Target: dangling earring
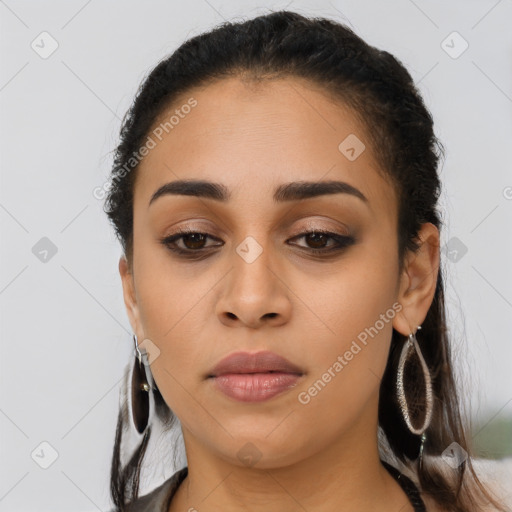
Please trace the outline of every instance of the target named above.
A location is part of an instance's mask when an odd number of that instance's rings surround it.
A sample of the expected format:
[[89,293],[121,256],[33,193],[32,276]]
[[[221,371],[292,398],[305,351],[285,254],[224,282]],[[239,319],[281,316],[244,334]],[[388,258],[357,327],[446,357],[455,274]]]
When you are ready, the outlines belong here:
[[149,392],[151,388],[147,381],[146,373],[142,359],[142,355],[138,347],[137,337],[134,333],[133,338],[136,354],[131,381],[132,413],[133,421],[138,432],[142,434],[147,426],[149,418]]
[[[411,333],[403,347],[400,355],[397,378],[397,391],[399,404],[406,424],[411,433],[422,436],[419,454],[421,465],[424,444],[426,439],[426,431],[431,421],[433,409],[432,389],[430,373],[422,354],[416,338],[415,333]],[[412,424],[408,406],[405,395],[403,378],[405,365],[414,350],[416,352],[423,372],[426,392],[426,408],[424,421],[422,427],[415,428]],[[417,329],[420,330],[422,326],[418,326]]]

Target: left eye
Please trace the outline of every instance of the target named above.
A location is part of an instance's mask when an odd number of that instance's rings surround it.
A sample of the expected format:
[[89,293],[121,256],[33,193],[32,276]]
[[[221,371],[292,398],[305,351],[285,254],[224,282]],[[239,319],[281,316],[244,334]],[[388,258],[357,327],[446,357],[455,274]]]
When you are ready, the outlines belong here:
[[[349,245],[354,241],[353,237],[325,231],[309,231],[301,234],[293,238],[297,238],[299,239],[304,238],[309,245],[313,244],[313,247],[308,248],[313,252],[327,252],[333,250],[340,249]],[[327,242],[329,239],[335,241],[330,247],[326,247]],[[299,246],[307,249],[308,247]]]

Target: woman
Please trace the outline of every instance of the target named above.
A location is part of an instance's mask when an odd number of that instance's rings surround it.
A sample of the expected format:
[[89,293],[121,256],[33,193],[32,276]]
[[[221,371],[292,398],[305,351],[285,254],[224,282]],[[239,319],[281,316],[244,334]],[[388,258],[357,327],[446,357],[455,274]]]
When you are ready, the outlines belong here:
[[[439,244],[441,223],[436,203],[441,189],[436,167],[443,147],[434,135],[432,118],[407,71],[393,56],[368,45],[345,26],[326,19],[311,19],[283,10],[240,23],[228,23],[189,40],[153,70],[142,85],[122,127],[105,208],[124,249],[119,264],[125,304],[134,334],[135,363],[127,369],[126,396],[119,415],[112,466],[111,492],[116,510],[144,511],[283,510],[333,511],[506,510],[504,488],[477,478],[461,417],[447,334]],[[188,464],[147,496],[139,496],[139,475],[154,421],[170,427],[179,419]],[[122,462],[123,431],[134,427],[143,438],[127,461]]]

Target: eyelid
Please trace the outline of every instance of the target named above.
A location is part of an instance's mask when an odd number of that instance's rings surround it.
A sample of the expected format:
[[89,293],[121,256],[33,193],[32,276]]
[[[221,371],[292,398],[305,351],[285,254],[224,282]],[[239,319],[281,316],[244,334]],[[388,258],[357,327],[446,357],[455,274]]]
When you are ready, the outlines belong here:
[[305,232],[328,232],[342,236],[350,237],[355,235],[350,228],[344,224],[337,223],[337,227],[321,225],[319,225],[319,221],[314,221],[308,220],[298,228],[294,231],[298,236]]
[[200,224],[197,224],[198,221],[204,221],[208,219],[194,219],[189,221],[189,223],[185,220],[167,227],[163,232],[168,234],[163,236],[171,236],[178,233],[183,232],[206,232],[210,233],[214,232],[222,232],[223,230],[218,228],[211,222],[204,222]]
[[[354,236],[351,230],[344,225],[345,229],[334,228],[319,226],[311,222],[294,230],[287,238],[291,239],[302,236],[305,234],[313,232],[330,234],[349,238]],[[209,228],[190,225],[185,225],[187,226],[179,227],[170,233],[159,238],[163,240],[173,237],[177,237],[180,235],[186,235],[192,233],[200,233],[204,234],[209,238],[218,241],[220,240],[219,236],[212,234]]]
[[[171,233],[160,238],[161,241],[169,240],[172,239],[179,240],[183,237],[189,234],[203,234],[208,239],[213,240],[217,242],[221,241],[220,238],[213,234],[207,229],[197,229],[194,227],[187,226],[185,227],[180,227],[175,231]],[[208,247],[219,246],[218,245],[213,245]]]

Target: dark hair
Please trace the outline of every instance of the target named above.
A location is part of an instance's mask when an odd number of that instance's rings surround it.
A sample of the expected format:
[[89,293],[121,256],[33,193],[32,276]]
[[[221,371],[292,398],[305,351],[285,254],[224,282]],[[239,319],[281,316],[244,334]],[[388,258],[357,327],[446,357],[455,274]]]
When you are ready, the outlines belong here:
[[[193,87],[206,86],[214,81],[230,77],[262,82],[266,79],[293,77],[306,80],[348,107],[362,123],[381,172],[393,184],[398,196],[398,239],[399,269],[403,271],[406,252],[419,249],[418,232],[423,223],[430,222],[440,229],[441,222],[437,207],[440,185],[437,169],[440,156],[444,156],[444,148],[433,132],[433,121],[410,75],[401,62],[390,54],[369,45],[346,26],[325,18],[308,18],[294,12],[277,11],[238,23],[226,22],[185,42],[170,56],[159,62],[142,84],[131,107],[122,122],[119,145],[116,150],[105,210],[115,229],[129,263],[133,252],[133,189],[137,171],[137,164],[127,173],[127,165],[142,145],[155,124],[165,112]],[[474,510],[477,496],[484,497],[501,510],[500,506],[490,495],[476,475],[470,456],[447,476],[437,465],[426,463],[427,456],[439,455],[454,441],[471,454],[466,436],[452,367],[445,313],[443,268],[439,268],[434,299],[417,338],[432,377],[434,401],[432,418],[423,452],[424,464],[417,464],[421,438],[409,431],[403,419],[395,392],[399,355],[406,339],[394,329],[387,364],[380,388],[379,424],[393,456],[417,472],[421,490],[432,496],[441,508],[460,512]],[[150,432],[149,426],[141,444],[125,466],[120,463],[121,437],[127,418],[120,410],[111,469],[111,494],[117,508],[122,512],[126,501],[137,497],[141,464]],[[424,387],[421,373],[407,373],[406,389],[421,391]],[[159,405],[159,417],[174,418],[157,389],[155,397]],[[425,409],[424,392],[408,399],[419,413]]]

